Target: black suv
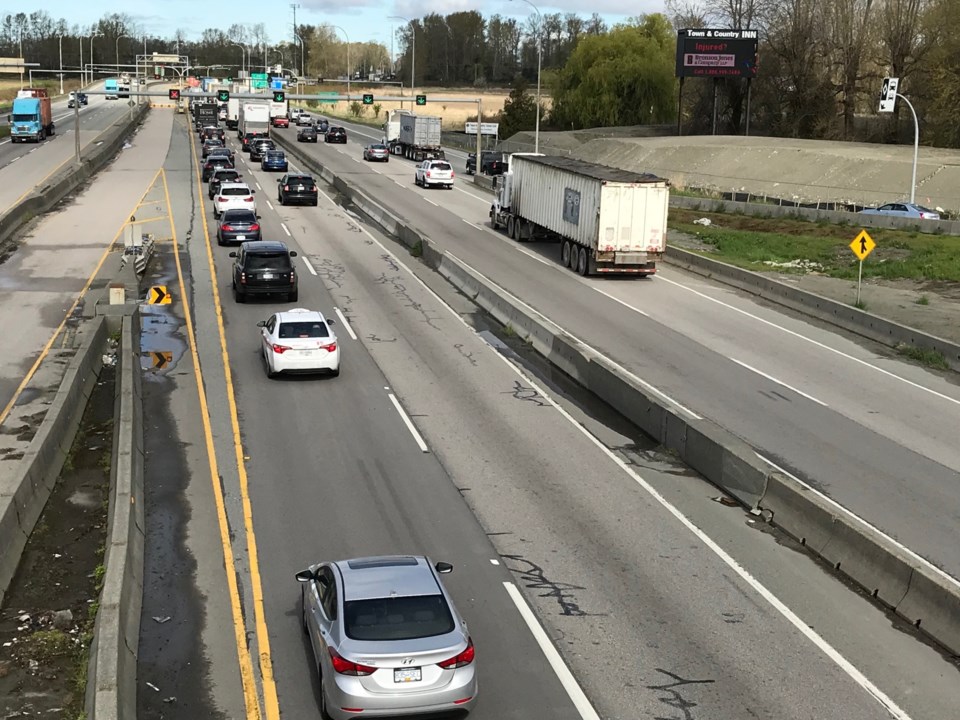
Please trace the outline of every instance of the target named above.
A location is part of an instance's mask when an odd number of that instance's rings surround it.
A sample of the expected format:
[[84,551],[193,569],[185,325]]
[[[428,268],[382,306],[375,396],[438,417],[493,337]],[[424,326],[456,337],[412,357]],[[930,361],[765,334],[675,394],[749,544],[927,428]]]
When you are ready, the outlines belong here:
[[225,142],[225,133],[224,129],[218,126],[209,125],[202,128],[199,132],[200,140],[213,139],[218,139]]
[[[482,151],[481,170],[481,174],[490,175],[496,175],[503,174],[505,165],[503,161],[503,153],[494,151]],[[474,174],[476,171],[476,153],[469,153],[466,162],[466,174]]]
[[231,157],[219,154],[209,154],[202,167],[202,182],[208,182],[216,171],[223,169],[231,169],[235,167],[235,163]]
[[345,129],[341,127],[332,126],[325,132],[325,143],[338,143],[347,144],[347,135]]
[[295,203],[308,204],[318,206],[318,196],[319,192],[314,178],[308,174],[286,174],[278,179],[278,202],[282,205]]
[[261,161],[267,151],[274,150],[276,147],[275,143],[271,140],[267,138],[260,138],[252,141],[248,144],[250,161]]
[[246,153],[249,149],[249,144],[256,139],[267,139],[268,137],[267,133],[263,132],[247,132],[247,133],[240,135],[242,150]]
[[298,298],[297,276],[291,258],[296,256],[296,251],[290,251],[284,243],[277,241],[248,241],[242,243],[239,250],[229,254],[234,259],[232,286],[236,303],[244,303],[248,295],[261,294],[285,294],[288,302],[296,302]]
[[297,137],[297,142],[312,142],[316,143],[318,140],[318,133],[316,127],[311,126],[301,128],[298,132]]
[[226,183],[231,183],[242,182],[242,174],[237,170],[232,168],[216,169],[209,178],[208,191],[208,195],[211,200],[218,194],[221,184]]

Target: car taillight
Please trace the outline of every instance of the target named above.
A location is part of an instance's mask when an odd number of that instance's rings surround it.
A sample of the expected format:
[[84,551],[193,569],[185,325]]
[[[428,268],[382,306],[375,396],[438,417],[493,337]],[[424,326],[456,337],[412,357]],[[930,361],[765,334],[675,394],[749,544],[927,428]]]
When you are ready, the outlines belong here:
[[334,342],[327,345],[321,345],[320,348],[329,352],[333,352],[337,349],[337,345],[336,342]]
[[245,203],[246,202],[251,202],[253,201],[253,197],[252,196],[248,196],[244,198]]
[[228,225],[222,225],[220,230],[227,231],[233,231],[234,229],[232,226]]
[[288,185],[284,185],[283,188],[284,191],[289,191],[289,187]]
[[431,176],[431,171],[427,170],[425,174],[427,178]]
[[257,231],[261,230],[259,224],[253,224],[249,227],[249,231],[254,232],[252,231]]
[[240,280],[241,284],[246,284],[247,280],[246,274],[245,272],[241,272]]
[[455,174],[452,170],[451,172],[451,178],[454,178],[455,176]]
[[287,350],[292,349],[288,346],[284,346],[279,344],[272,343],[271,346],[274,352],[281,354]]
[[475,650],[471,637],[468,641],[468,645],[464,651],[453,657],[437,663],[441,668],[448,669],[463,667],[473,662],[475,657]]
[[376,667],[366,666],[347,660],[341,656],[332,648],[328,647],[328,651],[335,671],[340,674],[352,676],[366,676],[371,674],[376,671]]
[[318,190],[319,189],[315,186],[314,186],[310,188],[311,193],[312,192],[317,192]]

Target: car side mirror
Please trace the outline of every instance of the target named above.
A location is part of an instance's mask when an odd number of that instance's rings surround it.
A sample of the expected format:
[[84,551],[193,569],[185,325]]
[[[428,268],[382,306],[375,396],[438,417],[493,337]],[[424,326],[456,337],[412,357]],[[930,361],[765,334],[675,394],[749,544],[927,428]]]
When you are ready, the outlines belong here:
[[251,189],[251,194],[256,194],[256,190]]
[[237,256],[237,252],[233,251],[229,253],[229,257],[234,258],[238,257]]
[[282,183],[282,179],[279,179],[278,177],[277,181],[278,185],[280,183]]
[[308,569],[296,573],[295,578],[300,582],[306,583],[315,580],[316,576],[314,572]]
[[291,257],[295,257],[297,256],[297,252],[295,251],[289,251],[289,256]]
[[443,574],[447,574],[453,572],[453,565],[447,562],[440,561],[435,564],[435,568],[438,573]]
[[336,324],[336,322],[334,319],[330,318],[326,319],[327,324],[332,326]]
[[257,327],[265,327],[266,323],[266,321],[262,321],[262,320],[257,322]]

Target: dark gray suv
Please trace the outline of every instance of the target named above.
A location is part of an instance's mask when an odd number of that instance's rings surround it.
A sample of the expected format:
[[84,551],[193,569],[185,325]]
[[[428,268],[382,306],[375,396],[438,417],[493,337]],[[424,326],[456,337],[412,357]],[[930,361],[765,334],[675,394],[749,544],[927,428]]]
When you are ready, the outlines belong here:
[[244,303],[249,295],[284,294],[288,302],[296,302],[298,298],[298,280],[292,260],[297,254],[280,241],[248,241],[242,243],[238,251],[229,253],[231,258],[235,258],[233,270],[232,287],[236,303]]

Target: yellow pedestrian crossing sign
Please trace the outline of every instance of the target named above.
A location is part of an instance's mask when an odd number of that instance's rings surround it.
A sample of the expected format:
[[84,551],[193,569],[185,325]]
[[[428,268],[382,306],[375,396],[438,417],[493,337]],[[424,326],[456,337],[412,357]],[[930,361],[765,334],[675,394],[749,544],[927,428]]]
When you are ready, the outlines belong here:
[[850,243],[849,247],[860,261],[865,260],[877,245],[866,230],[861,230],[854,240]]

